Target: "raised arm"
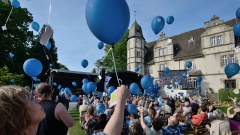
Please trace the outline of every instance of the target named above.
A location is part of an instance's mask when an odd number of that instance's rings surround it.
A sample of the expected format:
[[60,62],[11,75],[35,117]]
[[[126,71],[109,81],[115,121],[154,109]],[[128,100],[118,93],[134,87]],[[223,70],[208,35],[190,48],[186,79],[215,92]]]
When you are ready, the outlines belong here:
[[143,108],[139,107],[138,109],[140,113],[140,120],[141,126],[145,131],[146,129],[147,128],[148,128],[146,124],[144,122],[144,114],[143,116],[144,111]]
[[234,114],[232,114],[231,115],[230,110],[234,107],[232,106],[228,108],[227,111],[227,117],[229,118],[233,118]]
[[106,133],[108,135],[120,135],[121,133],[121,131],[123,126],[124,114],[124,110],[125,104],[127,100],[130,96],[130,92],[126,86],[125,85],[121,85],[121,86],[117,88],[117,92],[118,96],[116,107],[114,112],[109,121],[104,129],[104,133]]

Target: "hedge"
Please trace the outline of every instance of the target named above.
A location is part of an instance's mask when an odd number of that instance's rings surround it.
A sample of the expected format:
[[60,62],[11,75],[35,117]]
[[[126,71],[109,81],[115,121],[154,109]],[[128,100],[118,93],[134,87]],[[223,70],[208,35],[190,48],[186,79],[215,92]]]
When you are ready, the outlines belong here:
[[231,100],[230,100],[228,96],[231,96],[229,97],[233,98],[237,97],[239,99],[240,98],[240,94],[236,94],[233,92],[235,89],[236,88],[232,88],[227,91],[227,90],[224,89],[226,88],[223,88],[219,90],[219,100],[222,101],[233,101]]

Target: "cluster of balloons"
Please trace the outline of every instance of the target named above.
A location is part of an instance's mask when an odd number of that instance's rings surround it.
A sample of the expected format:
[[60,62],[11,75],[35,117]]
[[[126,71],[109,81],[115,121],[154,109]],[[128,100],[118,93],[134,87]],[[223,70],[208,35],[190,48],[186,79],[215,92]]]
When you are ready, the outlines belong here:
[[146,75],[142,77],[141,80],[141,85],[145,91],[145,94],[146,92],[148,96],[154,97],[157,96],[155,97],[159,96],[158,93],[159,89],[160,91],[160,85],[159,87],[158,83],[153,84],[155,83],[153,83],[154,78],[148,75]]
[[[234,34],[238,37],[240,37],[240,22],[238,22],[238,23],[234,25],[233,30]],[[240,7],[239,7],[236,12],[236,18],[239,19],[240,19]]]
[[201,86],[202,78],[201,76],[197,76],[196,79],[197,85],[196,90],[199,90]]
[[64,94],[62,93],[67,93],[69,97],[70,96],[71,98],[72,94],[72,92],[67,86],[66,88],[62,88],[59,94],[60,95]]
[[236,63],[230,63],[225,67],[225,71],[224,69],[226,76],[227,74],[227,78],[229,79],[235,75],[239,73],[240,69],[239,65]]
[[[151,26],[154,33],[157,34],[163,29],[165,25],[165,21],[163,17],[161,16],[157,16],[155,17],[154,17],[151,23]],[[170,25],[171,24],[174,22],[174,17],[172,16],[170,16],[166,19],[166,23]]]
[[76,102],[78,99],[76,95],[72,95],[70,98],[71,103],[72,102]]
[[88,0],[85,11],[85,15],[88,26],[93,35],[101,41],[108,44],[114,44],[121,40],[125,33],[128,28],[130,20],[130,13],[129,8],[126,1],[124,0],[119,0],[115,1],[111,0],[100,0],[102,1],[94,0]]
[[41,62],[38,60],[33,58],[29,58],[31,59],[26,60],[23,65],[23,69],[26,74],[31,77],[35,77],[39,75],[42,71],[43,67]]
[[85,77],[82,81],[83,82],[82,89],[86,94],[90,93],[91,92],[95,92],[97,89],[97,87],[95,83],[91,82],[90,83],[87,79],[87,82]]
[[85,68],[88,66],[88,61],[85,59],[84,58],[81,62],[82,67]]

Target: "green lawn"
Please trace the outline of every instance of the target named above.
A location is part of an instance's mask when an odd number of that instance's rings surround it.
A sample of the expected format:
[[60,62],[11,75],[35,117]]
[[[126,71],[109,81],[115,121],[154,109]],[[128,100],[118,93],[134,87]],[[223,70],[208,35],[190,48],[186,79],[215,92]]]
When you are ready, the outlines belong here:
[[70,112],[70,114],[73,118],[74,119],[74,123],[75,123],[73,127],[69,128],[69,135],[84,135],[85,134],[84,131],[79,128],[80,127],[79,118],[79,113],[78,109],[74,108],[75,109],[70,110],[69,114]]

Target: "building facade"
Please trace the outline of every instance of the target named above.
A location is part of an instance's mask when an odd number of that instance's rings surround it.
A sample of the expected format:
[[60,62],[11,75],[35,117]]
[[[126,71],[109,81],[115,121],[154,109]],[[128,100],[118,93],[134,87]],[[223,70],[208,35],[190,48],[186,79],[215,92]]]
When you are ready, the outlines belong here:
[[[129,32],[128,42],[127,49],[127,69],[130,71],[135,71],[137,67],[142,67],[138,72],[143,75],[148,74],[154,77],[154,81],[161,84],[163,79],[161,74],[166,66],[171,70],[182,71],[186,70],[187,76],[186,80],[187,82],[187,86],[181,87],[174,85],[174,89],[194,89],[197,87],[196,76],[202,76],[201,89],[201,94],[211,91],[217,93],[219,89],[227,87],[230,88],[240,88],[240,74],[238,74],[229,79],[226,76],[224,70],[225,66],[230,63],[239,63],[240,55],[239,51],[240,43],[240,38],[235,36],[233,32],[233,27],[237,22],[236,18],[225,22],[219,19],[219,17],[214,15],[209,21],[204,23],[204,28],[201,28],[182,33],[171,37],[167,37],[163,32],[160,36],[156,41],[146,43],[145,39],[142,33],[142,29],[141,28],[136,21],[132,25]],[[185,65],[187,61],[192,61],[192,66],[189,70]]]

